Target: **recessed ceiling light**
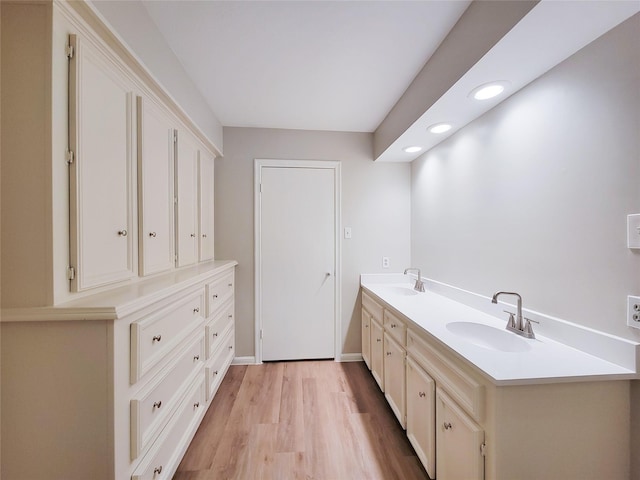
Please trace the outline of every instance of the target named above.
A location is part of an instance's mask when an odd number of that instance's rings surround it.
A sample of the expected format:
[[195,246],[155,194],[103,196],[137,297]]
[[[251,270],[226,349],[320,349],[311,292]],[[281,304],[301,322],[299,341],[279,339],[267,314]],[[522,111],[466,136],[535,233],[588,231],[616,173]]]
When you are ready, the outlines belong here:
[[481,85],[472,90],[469,95],[478,100],[484,100],[488,99],[493,98],[501,94],[509,84],[508,82],[504,81],[497,81]]
[[408,146],[403,149],[404,152],[409,153],[414,153],[418,152],[422,150],[422,147],[418,146]]
[[443,133],[448,131],[453,127],[449,124],[447,123],[438,123],[428,127],[428,131],[435,134]]

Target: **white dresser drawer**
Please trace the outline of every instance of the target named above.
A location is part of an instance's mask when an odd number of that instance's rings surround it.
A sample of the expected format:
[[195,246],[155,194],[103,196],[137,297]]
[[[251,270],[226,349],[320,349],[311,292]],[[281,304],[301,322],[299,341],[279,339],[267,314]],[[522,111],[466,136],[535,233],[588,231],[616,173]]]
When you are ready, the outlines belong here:
[[387,310],[384,310],[384,326],[385,332],[389,333],[392,337],[404,347],[406,344],[406,326],[405,322],[398,317]]
[[368,294],[362,290],[362,305],[379,324],[383,325],[383,307],[378,303]]
[[208,317],[214,314],[218,308],[219,308],[229,299],[233,297],[234,291],[234,272],[232,271],[206,285],[207,310],[206,315]]
[[234,306],[231,300],[212,321],[205,326],[206,350],[206,358],[210,359],[220,344],[228,328],[232,328],[234,321],[233,316]]
[[132,398],[130,406],[131,410],[131,458],[135,459],[150,445],[169,417],[195,376],[201,373],[204,362],[204,355],[203,340],[200,331],[196,331],[185,347],[181,351],[175,362],[164,371],[151,380],[139,393]]
[[204,378],[200,375],[192,385],[182,404],[151,448],[149,452],[142,460],[132,475],[132,480],[154,480],[171,479],[176,470],[181,459],[198,426],[206,407],[204,395]]
[[441,387],[473,418],[477,421],[481,421],[484,413],[484,386],[458,365],[446,358],[434,348],[421,339],[410,329],[407,334],[407,351],[424,369],[427,373],[435,379],[437,384]]
[[192,331],[201,325],[203,318],[203,293],[201,289],[185,297],[180,298],[169,307],[161,309],[132,323],[130,328],[131,338],[130,381],[134,384],[155,365],[159,362]]
[[225,374],[235,355],[235,333],[232,327],[223,338],[221,343],[211,359],[208,363],[205,369],[206,379],[207,401],[211,400],[215,394]]

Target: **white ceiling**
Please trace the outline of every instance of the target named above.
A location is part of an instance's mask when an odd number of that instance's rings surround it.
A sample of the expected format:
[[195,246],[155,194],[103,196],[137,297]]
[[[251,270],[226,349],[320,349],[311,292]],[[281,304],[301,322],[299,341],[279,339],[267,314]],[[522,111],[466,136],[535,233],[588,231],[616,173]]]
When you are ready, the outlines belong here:
[[146,1],[142,3],[176,55],[222,124],[226,126],[372,132],[376,129],[469,5],[469,0],[387,1]]

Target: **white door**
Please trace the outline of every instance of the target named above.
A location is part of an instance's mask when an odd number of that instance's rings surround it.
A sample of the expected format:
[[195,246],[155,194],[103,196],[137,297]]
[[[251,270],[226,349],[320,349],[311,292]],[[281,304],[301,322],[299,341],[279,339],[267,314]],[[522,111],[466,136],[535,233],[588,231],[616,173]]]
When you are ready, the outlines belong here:
[[196,264],[198,251],[197,196],[198,180],[197,176],[198,158],[198,148],[195,142],[187,132],[180,130],[178,133],[176,154],[176,178],[175,182],[177,199],[176,212],[176,239],[177,267]]
[[335,168],[312,168],[270,167],[262,166],[260,177],[260,192],[259,248],[258,317],[261,321],[262,339],[262,360],[335,358],[336,298],[336,179]]

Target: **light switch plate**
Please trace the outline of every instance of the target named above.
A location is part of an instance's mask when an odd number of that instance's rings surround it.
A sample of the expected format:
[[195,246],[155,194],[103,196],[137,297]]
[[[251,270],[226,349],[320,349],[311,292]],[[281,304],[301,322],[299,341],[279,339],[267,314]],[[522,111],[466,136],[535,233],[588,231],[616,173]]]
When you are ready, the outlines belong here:
[[344,238],[347,239],[351,239],[352,237],[352,231],[351,227],[345,227],[344,230]]
[[640,329],[640,297],[636,296],[628,296],[627,317],[627,324],[628,326]]
[[627,236],[628,248],[632,248],[636,249],[640,248],[640,214],[633,214],[627,216]]

